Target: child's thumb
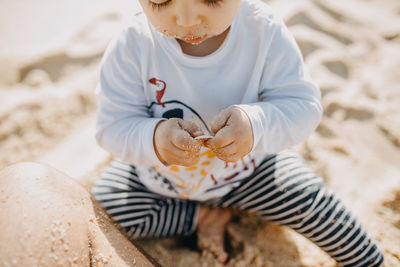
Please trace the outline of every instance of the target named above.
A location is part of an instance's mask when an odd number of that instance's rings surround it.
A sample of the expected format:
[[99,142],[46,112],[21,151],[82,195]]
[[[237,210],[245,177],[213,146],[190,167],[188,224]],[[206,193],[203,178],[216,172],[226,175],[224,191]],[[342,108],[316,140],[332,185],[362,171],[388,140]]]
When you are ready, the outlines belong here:
[[229,110],[222,110],[212,121],[210,125],[211,127],[212,133],[215,135],[221,128],[225,127],[228,120],[230,116],[230,114]]
[[186,131],[194,138],[198,136],[204,135],[205,134],[203,130],[195,123],[190,121],[181,121],[180,124],[182,129]]

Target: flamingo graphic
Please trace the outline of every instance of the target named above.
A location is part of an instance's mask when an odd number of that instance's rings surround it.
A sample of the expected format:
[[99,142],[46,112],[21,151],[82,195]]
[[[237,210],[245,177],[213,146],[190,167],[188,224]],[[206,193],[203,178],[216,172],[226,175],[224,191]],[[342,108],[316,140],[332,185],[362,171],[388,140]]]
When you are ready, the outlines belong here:
[[149,78],[149,82],[154,85],[158,87],[162,86],[162,88],[161,90],[157,90],[156,93],[157,94],[156,97],[158,103],[159,103],[164,109],[165,105],[161,100],[165,92],[166,88],[166,83],[163,81],[155,78],[151,78],[150,80]]

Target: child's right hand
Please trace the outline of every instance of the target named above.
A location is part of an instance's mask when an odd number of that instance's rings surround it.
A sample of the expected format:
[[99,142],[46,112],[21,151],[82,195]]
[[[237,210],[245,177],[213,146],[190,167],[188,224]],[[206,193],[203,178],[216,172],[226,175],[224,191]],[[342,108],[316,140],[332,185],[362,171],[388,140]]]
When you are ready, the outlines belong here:
[[192,166],[199,160],[200,150],[202,146],[202,140],[196,140],[193,138],[204,134],[200,127],[198,127],[195,123],[176,118],[172,118],[166,121],[162,121],[156,126],[154,136],[154,145],[155,151],[160,161],[167,165],[173,165]]

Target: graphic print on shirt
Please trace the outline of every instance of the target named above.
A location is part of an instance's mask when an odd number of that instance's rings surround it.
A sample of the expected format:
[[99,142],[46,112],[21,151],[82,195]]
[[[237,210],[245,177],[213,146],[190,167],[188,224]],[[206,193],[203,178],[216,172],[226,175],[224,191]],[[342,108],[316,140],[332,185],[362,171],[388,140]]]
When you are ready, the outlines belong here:
[[[203,148],[200,152],[200,159],[193,166],[187,167],[177,165],[165,166],[154,166],[153,171],[149,172],[152,179],[161,187],[167,190],[175,192],[180,198],[188,198],[197,192],[201,189],[210,191],[214,188],[219,188],[223,186],[232,184],[235,179],[244,176],[238,174],[244,174],[248,175],[255,170],[254,160],[247,158],[248,163],[252,162],[252,168],[247,165],[244,159],[236,163],[227,163],[222,161],[217,158],[214,152],[207,148]],[[167,84],[165,81],[152,77],[149,82],[155,90],[155,95],[156,101],[153,101],[148,108],[153,111],[157,108],[157,115],[167,119],[174,118],[186,119],[191,118],[201,124],[209,133],[210,131],[206,123],[197,111],[188,105],[178,100],[172,100],[164,101],[163,98],[167,89]],[[172,184],[165,183],[161,184],[158,182],[161,181],[159,174],[167,178]]]
[[161,89],[156,91],[156,98],[158,103],[163,107],[165,107],[165,106],[161,101],[162,98],[165,92],[166,88],[166,83],[164,81],[154,78],[149,79],[149,81],[150,83],[157,86],[158,88],[161,85],[162,88]]

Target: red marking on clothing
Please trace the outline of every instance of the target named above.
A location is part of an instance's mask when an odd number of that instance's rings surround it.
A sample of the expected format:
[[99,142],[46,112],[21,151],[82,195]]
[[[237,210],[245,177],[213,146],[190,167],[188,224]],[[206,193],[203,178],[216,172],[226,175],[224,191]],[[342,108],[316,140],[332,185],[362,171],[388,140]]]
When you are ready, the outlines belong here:
[[233,167],[234,168],[238,167],[237,166],[237,163],[235,163]]
[[242,163],[244,166],[244,170],[248,170],[248,167],[243,158],[241,158]]
[[228,162],[225,162],[225,168],[228,168]]
[[211,174],[211,178],[214,182],[215,185],[218,184],[218,183],[215,178],[213,174]]
[[232,175],[225,178],[224,180],[227,181],[231,180],[239,174],[239,172],[237,172],[233,174]]
[[154,78],[152,78],[148,80],[150,83],[157,86],[158,88],[161,84],[159,83],[162,83],[163,88],[161,90],[157,90],[156,93],[157,94],[156,97],[158,103],[163,107],[165,107],[165,105],[161,100],[165,92],[166,88],[166,83],[164,81]]
[[253,158],[251,161],[253,165],[254,169],[256,169],[256,167],[255,160]]

